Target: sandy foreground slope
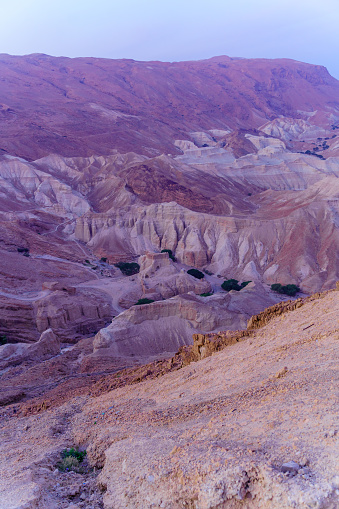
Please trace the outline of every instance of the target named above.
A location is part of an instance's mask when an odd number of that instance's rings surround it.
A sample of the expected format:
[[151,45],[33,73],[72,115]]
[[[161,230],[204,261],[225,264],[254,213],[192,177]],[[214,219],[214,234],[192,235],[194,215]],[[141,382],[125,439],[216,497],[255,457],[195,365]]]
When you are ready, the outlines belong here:
[[[161,377],[127,386],[97,395],[84,394],[34,414],[24,415],[17,404],[15,415],[12,406],[1,412],[0,467],[0,509],[56,508],[167,509],[259,508],[334,509],[339,507],[339,433],[338,408],[339,296],[339,291],[329,291],[292,312],[275,317],[251,336],[209,357]],[[56,467],[62,448],[76,446],[87,450],[87,459],[95,471],[83,474],[59,472]],[[290,466],[291,472],[284,473],[282,465],[292,460],[299,466]]]

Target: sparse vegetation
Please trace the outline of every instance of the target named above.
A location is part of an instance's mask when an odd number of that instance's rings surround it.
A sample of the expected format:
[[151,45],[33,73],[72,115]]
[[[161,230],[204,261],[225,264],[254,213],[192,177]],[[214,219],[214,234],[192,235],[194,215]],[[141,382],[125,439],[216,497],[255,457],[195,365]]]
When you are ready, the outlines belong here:
[[202,297],[208,297],[213,295],[213,292],[207,292],[209,293],[203,293],[199,295]]
[[173,250],[167,249],[163,249],[162,248],[161,253],[168,253],[169,258],[173,261],[174,261],[175,263],[176,259],[173,254],[172,251]]
[[204,278],[204,274],[200,271],[197,269],[189,269],[187,272],[188,274],[193,276],[194,277],[198,279],[202,279]]
[[87,259],[83,262],[83,266],[84,265],[89,268],[93,270],[99,269],[98,268],[98,266],[94,264],[94,263]]
[[296,293],[300,292],[300,288],[297,285],[293,284],[284,285],[284,286],[279,283],[277,283],[271,285],[271,290],[281,294],[285,294],[289,296],[294,296],[297,294]]
[[306,152],[300,152],[303,154],[312,155],[324,160],[325,159],[323,155],[315,153],[316,152],[312,152],[309,150],[304,151]]
[[127,276],[130,276],[139,273],[140,269],[140,265],[138,263],[134,262],[130,263],[126,262],[119,262],[115,264],[115,267],[119,268],[122,273]]
[[0,335],[0,346],[7,344],[8,340],[6,335]]
[[232,290],[239,291],[249,284],[252,281],[246,281],[239,284],[239,281],[234,279],[231,279],[224,281],[221,286],[223,290],[227,291],[227,292]]
[[86,456],[86,451],[80,451],[74,448],[66,449],[61,452],[61,461],[58,462],[57,466],[59,470],[64,472],[67,471],[74,471],[80,473],[83,471],[82,465],[83,461]]
[[23,256],[28,257],[29,257],[29,249],[25,247],[18,247],[17,249],[18,253],[24,254],[23,255]]
[[100,261],[104,263],[107,263],[107,257],[101,257]]
[[154,302],[154,300],[146,298],[142,298],[140,299],[134,304],[137,305],[149,304],[153,302]]

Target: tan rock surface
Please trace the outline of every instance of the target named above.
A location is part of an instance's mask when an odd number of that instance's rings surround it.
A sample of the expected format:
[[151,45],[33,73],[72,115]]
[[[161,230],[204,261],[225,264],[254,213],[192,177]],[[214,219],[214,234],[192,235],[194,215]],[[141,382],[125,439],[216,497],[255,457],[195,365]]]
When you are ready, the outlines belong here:
[[[81,504],[80,494],[70,495],[61,474],[53,474],[53,461],[57,462],[57,452],[66,446],[77,445],[87,448],[89,461],[104,468],[99,478],[101,485],[105,486],[104,505],[106,509],[133,509],[194,507],[198,509],[215,509],[221,507],[260,509],[280,509],[337,508],[339,499],[338,492],[339,429],[337,425],[338,339],[339,293],[332,291],[288,313],[274,318],[251,336],[205,359],[159,378],[128,386],[95,397],[83,396],[35,415],[17,417],[8,410],[6,415],[2,414],[1,454],[7,458],[6,464],[1,463],[1,507],[8,509],[23,507],[68,507],[70,503]],[[299,467],[298,471],[284,474],[282,466],[293,460]]]

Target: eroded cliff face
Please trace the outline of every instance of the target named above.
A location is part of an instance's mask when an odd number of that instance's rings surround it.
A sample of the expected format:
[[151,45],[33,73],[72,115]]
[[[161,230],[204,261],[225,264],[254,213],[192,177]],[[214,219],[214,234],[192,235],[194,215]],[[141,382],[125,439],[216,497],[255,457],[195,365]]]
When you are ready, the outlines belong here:
[[41,333],[51,328],[63,342],[73,343],[82,337],[94,333],[111,321],[113,316],[117,313],[112,307],[111,302],[106,296],[99,291],[70,288],[65,287],[58,290],[45,290],[34,296],[7,295],[1,297],[2,304],[0,313],[1,319],[1,332],[10,343],[22,342],[27,343],[37,341]]
[[[332,288],[339,277],[338,248],[339,201],[338,152],[335,129],[319,127],[307,120],[280,118],[257,129],[196,131],[189,134],[190,140],[175,142],[183,153],[177,157],[165,156],[149,157],[133,153],[71,158],[53,155],[31,162],[7,156],[0,161],[0,184],[2,205],[1,246],[3,257],[2,284],[3,315],[1,331],[11,341],[36,341],[45,329],[53,327],[62,340],[71,342],[101,329],[120,313],[144,297],[158,301],[147,310],[156,313],[143,321],[149,324],[134,334],[146,334],[147,327],[152,329],[150,344],[161,332],[156,307],[169,316],[172,304],[168,299],[191,292],[197,295],[215,293],[222,302],[221,278],[255,282],[267,295],[256,299],[264,307],[275,302],[269,287],[272,283],[296,284],[306,293]],[[207,331],[220,326],[234,329],[244,325],[249,315],[261,310],[247,303],[241,319],[226,298],[225,322],[216,320],[217,309],[210,309],[211,317],[205,316],[206,326],[200,328],[190,323],[186,316],[176,316],[177,324],[171,337],[168,331],[164,344],[172,345],[170,351],[191,341],[192,331]],[[113,264],[120,261],[141,263],[140,274],[126,279]],[[75,296],[64,292],[53,296],[41,286],[47,281],[59,281],[62,287],[75,287]],[[205,278],[199,281],[186,274],[190,266],[206,271]],[[171,250],[176,262],[159,252],[164,249]],[[188,299],[191,314],[195,312],[197,301]],[[91,297],[83,299],[81,292],[86,290]]]

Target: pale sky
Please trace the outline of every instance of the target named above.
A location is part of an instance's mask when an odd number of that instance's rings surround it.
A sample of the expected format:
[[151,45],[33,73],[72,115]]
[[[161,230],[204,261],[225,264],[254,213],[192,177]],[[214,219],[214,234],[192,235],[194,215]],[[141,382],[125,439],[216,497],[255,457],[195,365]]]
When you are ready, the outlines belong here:
[[129,58],[137,60],[160,60],[164,61],[197,60],[219,55],[252,58],[288,58],[326,66],[331,74],[339,79],[339,0],[147,0],[57,0],[53,2],[46,0],[0,0],[0,53],[18,54],[43,53],[56,56],[88,56],[112,58]]

